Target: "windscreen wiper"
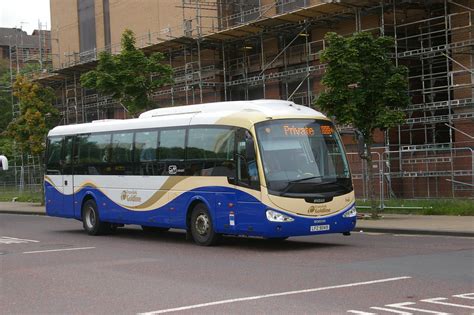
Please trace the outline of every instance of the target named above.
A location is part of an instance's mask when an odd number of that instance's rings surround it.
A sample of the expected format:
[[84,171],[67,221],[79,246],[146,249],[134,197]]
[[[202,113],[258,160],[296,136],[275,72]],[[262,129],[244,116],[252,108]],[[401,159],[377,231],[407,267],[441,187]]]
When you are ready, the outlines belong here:
[[[294,184],[307,180],[313,179],[322,178],[322,176],[310,176],[312,177],[308,177],[294,180],[288,182],[287,186],[280,192],[280,196],[282,196],[288,192],[288,191]],[[319,184],[323,184],[321,183],[316,183]]]
[[307,177],[303,178],[290,181],[289,180],[289,184],[292,184],[300,182],[307,180],[312,179],[322,178],[322,176],[310,176],[312,177]]

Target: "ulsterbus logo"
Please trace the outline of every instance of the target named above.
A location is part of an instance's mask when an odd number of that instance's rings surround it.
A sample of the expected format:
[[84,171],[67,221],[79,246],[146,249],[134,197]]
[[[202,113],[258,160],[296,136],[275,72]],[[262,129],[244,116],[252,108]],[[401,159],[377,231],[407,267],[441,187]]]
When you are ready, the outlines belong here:
[[121,199],[122,201],[135,202],[141,202],[141,197],[137,196],[137,191],[133,191],[125,190],[121,192]]

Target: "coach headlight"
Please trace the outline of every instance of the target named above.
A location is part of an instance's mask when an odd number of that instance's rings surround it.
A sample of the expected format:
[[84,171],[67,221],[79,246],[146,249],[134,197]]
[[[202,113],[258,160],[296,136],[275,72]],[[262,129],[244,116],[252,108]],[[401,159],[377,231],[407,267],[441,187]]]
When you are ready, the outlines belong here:
[[343,215],[344,218],[348,218],[355,217],[357,214],[356,208],[354,205],[352,208],[346,211]]
[[274,222],[290,222],[294,221],[294,219],[286,215],[276,211],[272,210],[267,210],[266,212],[266,216],[269,221]]

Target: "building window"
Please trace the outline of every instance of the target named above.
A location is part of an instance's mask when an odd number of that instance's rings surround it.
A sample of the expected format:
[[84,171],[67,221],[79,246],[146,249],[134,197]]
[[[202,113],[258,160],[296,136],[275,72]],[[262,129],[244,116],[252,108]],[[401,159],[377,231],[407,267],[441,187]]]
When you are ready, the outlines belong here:
[[[77,3],[78,10],[79,28],[79,35],[80,53],[92,50],[96,48],[96,30],[95,15],[94,0],[78,0]],[[89,56],[84,56],[85,59]]]

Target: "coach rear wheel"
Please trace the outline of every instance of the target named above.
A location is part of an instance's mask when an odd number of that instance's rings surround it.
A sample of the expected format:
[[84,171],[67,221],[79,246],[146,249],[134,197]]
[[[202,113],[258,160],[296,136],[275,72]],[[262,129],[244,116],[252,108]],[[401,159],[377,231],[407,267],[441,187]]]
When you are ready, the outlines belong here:
[[192,212],[190,225],[191,233],[195,243],[202,246],[211,246],[216,244],[220,238],[220,234],[216,233],[213,226],[212,219],[207,208],[204,204],[199,204],[194,207]]
[[104,234],[111,231],[111,227],[110,223],[100,221],[99,215],[96,204],[94,200],[90,199],[85,202],[82,209],[82,218],[84,230],[90,235],[97,235]]

